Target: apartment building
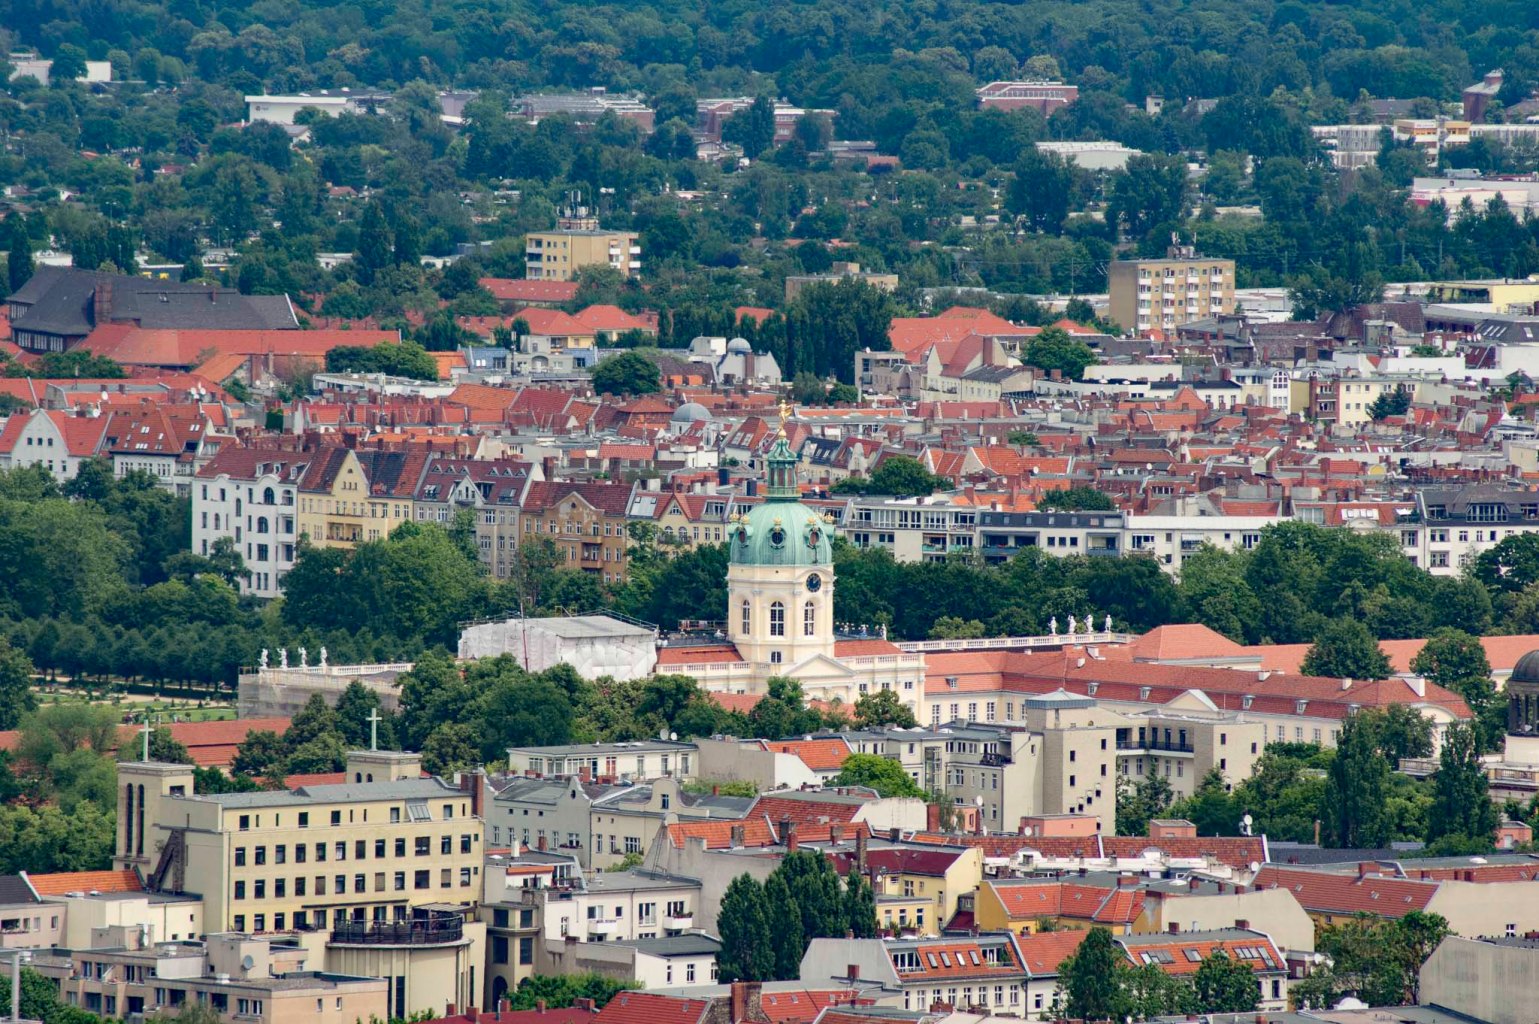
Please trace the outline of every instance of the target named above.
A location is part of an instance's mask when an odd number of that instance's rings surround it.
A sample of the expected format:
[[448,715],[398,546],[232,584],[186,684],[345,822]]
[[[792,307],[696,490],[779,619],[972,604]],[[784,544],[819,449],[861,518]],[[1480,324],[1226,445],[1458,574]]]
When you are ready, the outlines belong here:
[[627,512],[635,492],[633,485],[610,483],[538,482],[527,489],[520,520],[521,543],[544,537],[555,544],[566,567],[601,577],[604,582],[622,582],[626,579],[628,551],[630,545]]
[[82,463],[96,456],[103,441],[107,421],[99,416],[83,416],[60,410],[40,408],[11,414],[0,426],[0,468],[10,469],[34,466],[47,470],[57,481],[68,481],[76,476]]
[[282,578],[294,564],[299,533],[297,512],[299,482],[318,453],[231,447],[224,450],[202,467],[193,483],[191,497],[192,551],[207,557],[219,539],[228,538],[242,556],[249,574],[238,582],[241,593],[270,598],[279,596]]
[[974,551],[979,511],[972,507],[955,505],[946,497],[924,497],[896,498],[873,496],[852,499],[845,517],[844,534],[853,545],[860,548],[885,547],[899,562],[940,561],[953,552]]
[[448,527],[462,510],[472,515],[479,559],[496,578],[503,579],[511,572],[514,551],[517,545],[520,504],[533,477],[532,464],[510,459],[483,460],[435,457],[427,463],[412,492],[414,519],[419,522],[435,522]]
[[1451,576],[1462,574],[1479,555],[1511,536],[1539,531],[1539,491],[1513,489],[1499,484],[1458,489],[1425,489],[1416,494],[1415,513],[1396,525],[1403,551],[1413,562],[1437,575]]
[[1116,728],[1117,774],[1136,784],[1156,775],[1164,778],[1178,799],[1191,796],[1204,777],[1212,770],[1218,770],[1230,786],[1249,778],[1266,744],[1266,724],[1243,715],[1202,708],[1164,707],[1126,715],[1129,724]]
[[586,943],[643,940],[680,935],[695,928],[695,916],[700,904],[700,881],[649,870],[593,873],[579,888],[525,890],[521,895],[526,903],[534,905],[541,930],[536,949],[536,973],[560,974],[574,971],[572,948]]
[[358,1020],[383,1019],[390,1013],[389,984],[386,979],[333,973],[312,968],[313,952],[304,947],[233,933],[210,934],[204,942],[146,943],[137,928],[118,926],[103,929],[94,947],[35,952],[28,967],[57,984],[60,998],[66,1005],[109,1018],[135,1019],[177,1015],[194,1006],[205,1008],[226,1024],[353,1024]]
[[1129,554],[1145,554],[1153,557],[1169,572],[1178,574],[1185,558],[1207,544],[1226,550],[1250,550],[1260,543],[1265,528],[1288,518],[1282,515],[1203,515],[1200,510],[1184,511],[1179,506],[1173,515],[1128,514],[1123,518],[1124,550]]
[[1286,958],[1269,935],[1241,923],[1235,927],[1201,932],[1147,933],[1120,936],[1116,940],[1125,953],[1128,965],[1134,967],[1153,965],[1164,974],[1181,977],[1194,975],[1204,960],[1218,952],[1251,969],[1256,983],[1258,997],[1257,1010],[1264,1013],[1287,1012],[1290,972]]
[[591,266],[610,267],[629,278],[639,277],[641,263],[640,235],[636,232],[600,230],[597,218],[585,217],[560,218],[557,230],[530,232],[526,237],[526,277],[533,281],[573,281],[581,269]]
[[976,513],[976,549],[987,562],[1005,562],[1027,548],[1037,548],[1054,555],[1118,556],[1123,552],[1124,515],[1120,512],[1019,512],[984,509]]
[[1005,1014],[1024,1012],[1028,975],[1015,936],[1008,933],[985,933],[974,936],[931,939],[911,938],[895,940],[814,938],[802,958],[800,977],[806,981],[857,976],[863,989],[870,985],[871,997],[879,1004],[920,1011],[938,1003]]
[[539,891],[563,891],[582,887],[583,873],[576,860],[563,854],[515,850],[507,854],[489,852],[484,867],[483,897],[478,912],[480,919],[487,927],[487,963],[485,975],[485,1006],[498,1006],[503,998],[535,973],[536,945],[540,941],[542,920],[537,917],[538,899],[525,899],[525,892],[538,895]]
[[1141,335],[1154,330],[1170,331],[1185,323],[1234,312],[1234,260],[1198,258],[1190,247],[1172,246],[1166,259],[1113,260],[1109,269],[1109,307],[1111,319]]
[[412,520],[412,494],[428,457],[424,451],[388,451],[335,448],[314,453],[298,483],[298,529],[314,546],[350,548],[361,542],[383,539],[400,523]]
[[550,851],[574,858],[584,870],[607,870],[645,852],[668,821],[687,811],[686,799],[675,779],[661,779],[647,785],[612,785],[588,783],[573,777],[541,779],[527,778],[512,780],[492,801],[488,812],[493,844],[507,843],[538,851]]
[[120,762],[115,868],[137,870],[151,891],[200,894],[206,928],[254,934],[291,933],[323,950],[328,971],[390,979],[390,1015],[464,1004],[478,993],[485,927],[464,917],[479,899],[483,833],[478,790],[463,791],[436,778],[422,778],[420,755],[383,751],[355,751],[348,754],[346,782],[239,794],[195,794],[192,766],[151,762]]
[[646,740],[607,743],[573,744],[544,747],[510,748],[508,752],[510,773],[547,777],[570,776],[593,782],[635,782],[671,778],[684,782],[694,780],[696,744],[666,740]]
[[1415,391],[1415,382],[1401,377],[1353,376],[1313,377],[1307,381],[1308,393],[1307,414],[1325,427],[1338,432],[1355,436],[1362,428],[1373,422],[1372,407],[1379,398],[1401,391]]

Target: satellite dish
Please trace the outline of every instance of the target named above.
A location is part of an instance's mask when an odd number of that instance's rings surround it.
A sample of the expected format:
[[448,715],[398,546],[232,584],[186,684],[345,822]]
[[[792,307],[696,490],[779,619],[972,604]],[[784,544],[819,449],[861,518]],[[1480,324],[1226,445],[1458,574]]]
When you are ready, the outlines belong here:
[[1260,863],[1255,861],[1251,861],[1249,865],[1250,870],[1253,874],[1259,871],[1261,867]]
[[670,741],[678,741],[678,734],[675,732],[670,732],[669,737]]
[[1249,828],[1253,823],[1253,818],[1251,814],[1247,813],[1242,818],[1243,823]]
[[980,794],[975,797],[975,806],[981,809],[984,804],[984,799]]
[[254,967],[255,963],[253,958],[250,954],[243,956],[241,963],[243,970],[249,971]]

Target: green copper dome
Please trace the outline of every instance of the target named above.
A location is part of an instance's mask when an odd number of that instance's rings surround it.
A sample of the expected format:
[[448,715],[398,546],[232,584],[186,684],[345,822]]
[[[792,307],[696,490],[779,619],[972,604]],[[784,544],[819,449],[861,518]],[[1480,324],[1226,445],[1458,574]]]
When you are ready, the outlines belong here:
[[730,559],[732,564],[799,567],[827,566],[832,563],[832,523],[826,522],[820,513],[800,502],[796,476],[797,457],[782,434],[768,456],[766,500],[729,525]]

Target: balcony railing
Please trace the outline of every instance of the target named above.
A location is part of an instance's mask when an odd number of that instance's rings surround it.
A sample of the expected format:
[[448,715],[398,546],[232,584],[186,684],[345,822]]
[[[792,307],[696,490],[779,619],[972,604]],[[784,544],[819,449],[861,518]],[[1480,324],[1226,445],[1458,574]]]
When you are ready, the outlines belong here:
[[331,930],[330,943],[353,945],[429,945],[455,943],[463,939],[463,918],[457,915],[438,918],[395,922],[375,921],[349,921]]

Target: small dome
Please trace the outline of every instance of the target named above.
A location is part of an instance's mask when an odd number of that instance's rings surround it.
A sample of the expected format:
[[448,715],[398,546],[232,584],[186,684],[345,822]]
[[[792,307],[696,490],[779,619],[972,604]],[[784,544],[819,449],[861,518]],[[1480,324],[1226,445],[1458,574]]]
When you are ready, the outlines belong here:
[[1523,655],[1516,663],[1507,681],[1509,683],[1524,683],[1539,684],[1539,649]]
[[774,566],[831,566],[833,524],[825,522],[821,514],[809,506],[793,501],[768,501],[751,509],[743,519],[729,526],[730,560],[735,564]]
[[728,343],[727,348],[728,354],[751,354],[752,350],[751,344],[744,338],[739,337],[731,339]]
[[693,402],[687,402],[678,407],[671,415],[670,422],[674,424],[688,424],[712,419],[710,411],[701,404]]

